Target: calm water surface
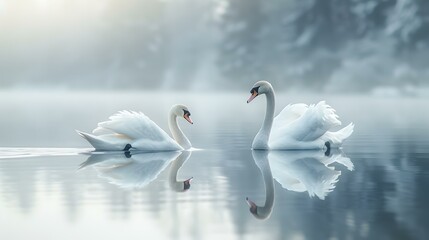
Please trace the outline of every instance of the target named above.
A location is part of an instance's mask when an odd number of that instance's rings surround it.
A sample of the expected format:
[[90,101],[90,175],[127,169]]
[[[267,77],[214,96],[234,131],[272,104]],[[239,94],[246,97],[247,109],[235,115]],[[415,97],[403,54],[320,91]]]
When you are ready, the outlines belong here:
[[[263,98],[246,105],[247,93],[213,94],[200,95],[184,93],[62,93],[3,92],[0,96],[0,131],[0,239],[140,239],[399,239],[425,239],[429,234],[429,195],[426,190],[429,183],[429,113],[426,111],[429,101],[420,99],[391,99],[344,96],[296,96],[278,93],[278,111],[288,103],[297,102],[311,103],[325,98],[336,110],[345,125],[352,121],[356,124],[355,132],[341,151],[333,151],[328,154],[317,151],[250,151],[250,145],[263,119],[265,103]],[[92,153],[89,145],[75,133],[74,129],[89,131],[98,123],[119,109],[142,110],[167,131],[167,111],[176,102],[184,103],[190,108],[195,125],[180,121],[181,126],[197,150],[180,153]],[[250,212],[246,198],[259,206]],[[190,186],[183,182],[191,178]]]

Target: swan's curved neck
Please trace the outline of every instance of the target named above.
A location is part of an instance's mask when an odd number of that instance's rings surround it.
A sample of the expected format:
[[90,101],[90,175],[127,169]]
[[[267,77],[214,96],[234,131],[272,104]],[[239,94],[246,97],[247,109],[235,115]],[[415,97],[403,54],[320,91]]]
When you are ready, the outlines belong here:
[[179,145],[185,149],[188,149],[192,147],[191,143],[190,142],[186,136],[184,134],[178,125],[177,119],[177,115],[173,113],[175,112],[173,111],[171,111],[169,117],[169,122],[168,120],[169,126],[169,128],[173,136],[173,137]]
[[271,87],[268,92],[264,95],[266,95],[266,109],[265,118],[261,128],[255,138],[253,142],[252,147],[254,149],[268,149],[268,142],[273,122],[274,117],[275,105],[275,95],[274,91]]

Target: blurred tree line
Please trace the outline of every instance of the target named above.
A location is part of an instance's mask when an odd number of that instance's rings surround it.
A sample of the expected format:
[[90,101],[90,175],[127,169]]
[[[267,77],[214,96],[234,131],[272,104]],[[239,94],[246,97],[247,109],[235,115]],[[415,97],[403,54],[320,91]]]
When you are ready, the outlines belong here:
[[423,0],[293,0],[286,1],[278,0],[269,1],[248,0],[229,0],[227,10],[223,18],[222,25],[224,32],[223,40],[220,46],[222,54],[219,63],[224,73],[242,81],[269,78],[284,87],[294,87],[318,90],[349,90],[366,91],[378,85],[396,86],[421,85],[427,82],[428,72],[426,68],[429,34],[429,1]]
[[412,88],[425,85],[429,76],[427,68],[429,27],[429,0],[204,0],[126,0],[122,1],[104,0],[90,4],[85,1],[55,0],[49,16],[39,8],[38,1],[18,1],[6,0],[6,4],[0,5],[0,29],[4,30],[0,37],[0,83],[2,87],[27,86],[61,86],[76,88],[117,88],[208,89],[223,83],[229,83],[232,89],[238,89],[260,79],[270,80],[279,88],[333,91],[368,91],[379,86],[387,86]]

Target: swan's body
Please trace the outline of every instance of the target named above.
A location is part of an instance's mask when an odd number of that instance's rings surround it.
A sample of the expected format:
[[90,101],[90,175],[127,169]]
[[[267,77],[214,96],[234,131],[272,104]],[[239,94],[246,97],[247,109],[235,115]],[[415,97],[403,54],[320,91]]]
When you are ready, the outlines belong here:
[[251,147],[255,149],[322,149],[326,146],[336,148],[340,147],[345,139],[351,135],[354,127],[353,123],[334,133],[331,129],[342,124],[335,113],[335,110],[322,101],[315,105],[307,105],[302,103],[298,104],[288,105],[274,118],[275,104],[275,94],[271,84],[265,81],[258,81],[251,90],[252,94],[247,103],[253,100],[257,95],[266,94],[267,104],[265,118],[261,128],[255,137]]
[[131,149],[145,151],[176,151],[191,148],[191,143],[183,133],[177,123],[177,117],[182,116],[191,123],[190,114],[186,107],[182,105],[174,105],[170,111],[169,118],[169,127],[174,139],[173,139],[154,122],[141,112],[121,111],[110,117],[108,121],[98,123],[98,127],[94,129],[92,134],[76,131],[85,139],[98,151],[113,150],[119,151]]
[[167,151],[169,152],[148,152],[133,154],[126,152],[128,154],[120,153],[92,154],[80,167],[81,169],[92,165],[97,172],[99,177],[105,179],[110,183],[127,189],[140,188],[144,187],[156,179],[161,172],[169,165],[169,163],[176,159],[180,156],[180,152]]

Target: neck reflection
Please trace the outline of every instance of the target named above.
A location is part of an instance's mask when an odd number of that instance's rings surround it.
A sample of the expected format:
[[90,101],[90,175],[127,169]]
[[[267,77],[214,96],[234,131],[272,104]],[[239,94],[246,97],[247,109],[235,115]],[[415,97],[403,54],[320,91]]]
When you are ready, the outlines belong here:
[[191,177],[185,180],[178,181],[177,178],[178,172],[185,162],[189,159],[191,155],[191,151],[183,151],[170,166],[169,179],[169,185],[172,190],[178,192],[183,192],[189,190],[191,186],[191,181],[194,177]]
[[263,205],[259,206],[254,202],[248,198],[246,198],[247,204],[248,202],[250,212],[258,219],[267,219],[271,214],[274,203],[274,185],[273,178],[268,158],[268,151],[260,150],[253,150],[252,155],[256,165],[257,165],[261,172],[263,177],[265,189],[265,201]]

